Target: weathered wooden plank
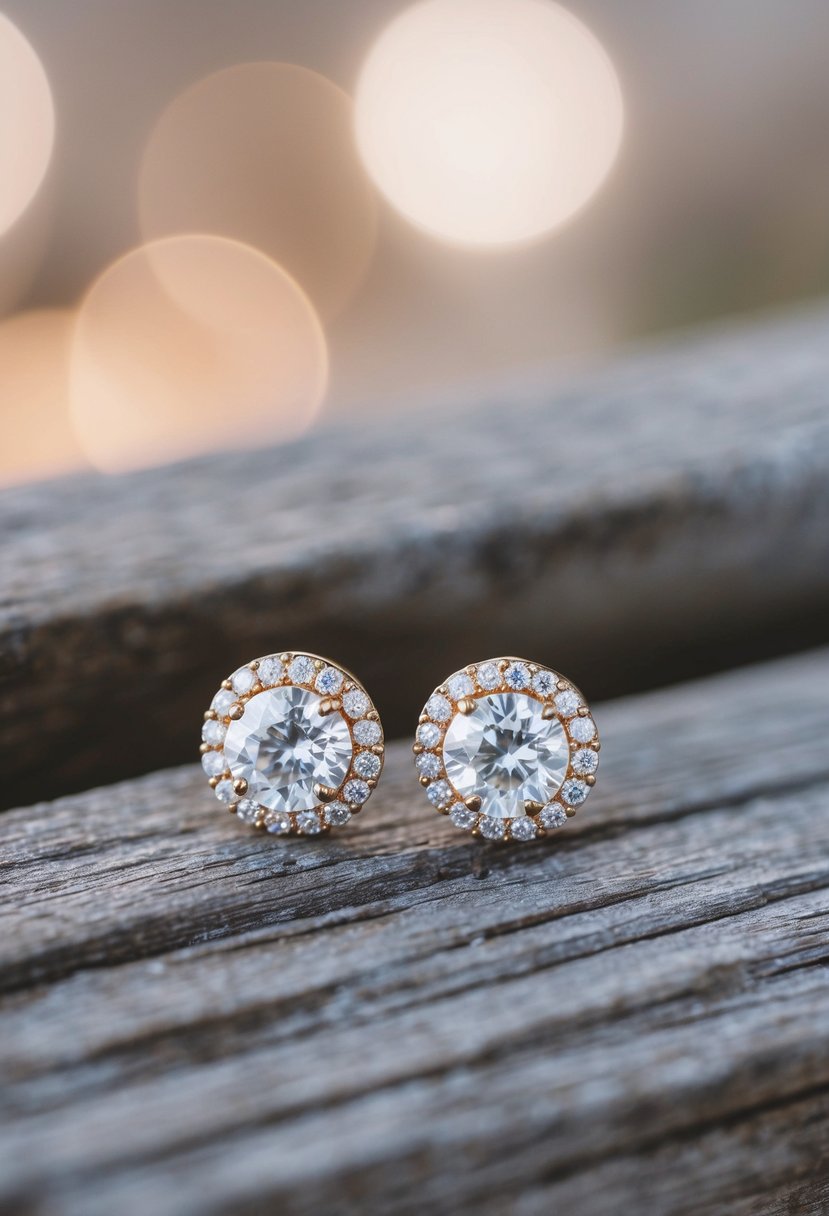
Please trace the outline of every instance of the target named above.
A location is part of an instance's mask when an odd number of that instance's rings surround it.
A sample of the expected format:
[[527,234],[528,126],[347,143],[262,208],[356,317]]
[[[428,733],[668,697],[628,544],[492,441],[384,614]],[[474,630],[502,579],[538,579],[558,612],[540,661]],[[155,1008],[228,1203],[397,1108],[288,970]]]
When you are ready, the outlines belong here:
[[87,477],[0,494],[2,554],[0,744],[7,806],[184,761],[189,754],[192,721],[219,676],[252,654],[289,644],[331,654],[360,671],[384,714],[390,737],[405,730],[410,710],[399,690],[411,689],[411,706],[449,670],[476,655],[521,651],[566,669],[596,699],[827,639],[829,591],[829,313],[822,311],[716,333],[622,361],[571,385],[526,381],[427,412],[317,435],[285,449],[215,458],[119,479]]
[[573,1211],[598,1216],[634,1209],[648,1216],[818,1210],[826,1189],[826,1093],[829,1086],[829,760],[827,754],[829,651],[603,707],[603,779],[588,807],[548,845],[510,850],[468,841],[427,808],[402,747],[390,749],[389,777],[353,830],[331,840],[283,842],[255,837],[215,810],[190,770],[163,775],[6,815],[0,953],[5,994],[0,1002],[0,1207],[90,1216],[106,1212],[476,1213]]

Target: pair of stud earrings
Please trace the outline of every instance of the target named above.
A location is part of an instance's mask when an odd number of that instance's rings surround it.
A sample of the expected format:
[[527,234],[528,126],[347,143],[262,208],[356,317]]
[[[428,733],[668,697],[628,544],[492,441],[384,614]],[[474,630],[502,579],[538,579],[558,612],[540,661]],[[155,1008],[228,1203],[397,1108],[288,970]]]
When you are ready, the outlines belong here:
[[[595,723],[579,690],[559,673],[543,665],[515,658],[499,658],[476,663],[451,675],[428,699],[418,722],[414,747],[416,771],[430,804],[460,829],[493,840],[530,841],[563,826],[585,800],[595,782],[600,747]],[[362,809],[381,778],[385,741],[379,715],[361,682],[345,668],[313,654],[287,652],[258,658],[236,670],[215,694],[202,726],[202,766],[216,795],[242,822],[277,835],[315,835],[345,824]]]

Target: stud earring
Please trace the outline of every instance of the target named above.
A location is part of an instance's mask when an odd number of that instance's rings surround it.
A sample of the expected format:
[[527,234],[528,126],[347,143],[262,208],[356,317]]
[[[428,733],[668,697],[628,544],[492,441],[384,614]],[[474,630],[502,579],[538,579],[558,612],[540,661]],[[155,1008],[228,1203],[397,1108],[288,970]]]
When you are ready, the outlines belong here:
[[499,658],[476,663],[452,675],[430,695],[419,720],[414,747],[416,768],[432,807],[451,818],[456,827],[493,840],[529,841],[563,826],[587,797],[596,779],[600,745],[595,723],[580,691],[569,681],[551,668],[516,658]]
[[258,658],[239,668],[223,682],[204,717],[202,732],[202,766],[218,799],[243,822],[277,835],[316,835],[332,827],[345,825],[365,805],[381,774],[384,756],[383,733],[379,716],[364,688],[352,673],[330,661],[311,654],[290,652]]

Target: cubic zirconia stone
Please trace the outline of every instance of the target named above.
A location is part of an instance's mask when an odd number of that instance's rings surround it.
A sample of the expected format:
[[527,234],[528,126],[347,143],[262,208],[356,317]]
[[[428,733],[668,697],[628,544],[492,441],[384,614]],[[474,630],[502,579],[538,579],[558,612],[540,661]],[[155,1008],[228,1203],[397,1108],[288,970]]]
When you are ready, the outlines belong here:
[[217,720],[209,719],[203,723],[202,730],[202,741],[213,746],[220,745],[223,743],[226,733],[226,725],[222,722]]
[[377,777],[381,769],[381,762],[379,758],[369,751],[365,751],[358,754],[354,762],[354,769],[359,776],[368,780]]
[[267,657],[260,662],[257,672],[259,680],[266,688],[280,683],[284,677],[284,665],[278,658],[272,657]]
[[450,818],[454,825],[459,828],[464,830],[468,830],[474,827],[478,819],[478,813],[471,810],[461,803],[456,803],[450,812]]
[[520,841],[528,841],[534,839],[537,833],[537,828],[535,822],[528,816],[512,820],[510,828],[510,834],[513,839]]
[[448,806],[453,799],[454,795],[452,790],[448,783],[444,780],[439,780],[431,784],[427,789],[427,796],[432,804],[439,809]]
[[325,806],[323,813],[324,817],[326,823],[332,826],[343,826],[351,819],[351,812],[348,806],[344,802],[336,801]]
[[256,821],[260,810],[259,805],[251,799],[243,799],[238,804],[236,810],[237,817],[246,822],[252,824]]
[[567,816],[564,808],[556,804],[552,804],[543,809],[539,816],[539,821],[544,828],[551,829],[556,829],[564,826],[567,821]]
[[447,776],[463,799],[479,795],[485,814],[499,819],[524,816],[524,801],[545,803],[555,794],[565,777],[569,755],[566,734],[557,718],[544,720],[542,703],[526,693],[504,692],[478,698],[474,712],[468,715],[458,714],[447,729],[443,750],[444,764]]
[[230,708],[235,702],[237,698],[236,694],[230,690],[224,689],[220,689],[214,697],[211,703],[211,708],[221,717],[226,717]]
[[576,752],[572,757],[571,761],[574,772],[583,775],[591,774],[595,772],[598,766],[598,754],[594,751],[590,749],[583,749]]
[[288,671],[290,679],[296,684],[305,684],[310,683],[314,676],[315,672],[315,667],[313,661],[309,658],[305,656],[297,656],[289,664]]
[[266,829],[269,833],[277,835],[290,833],[292,827],[290,818],[286,812],[269,810],[265,816],[265,825]]
[[313,692],[289,684],[259,693],[247,702],[242,717],[230,724],[225,741],[225,755],[233,777],[247,779],[249,796],[268,809],[283,811],[311,809],[318,800],[313,792],[315,782],[337,789],[348,773],[353,751],[348,726],[338,712],[323,716],[319,712],[320,697]]
[[331,666],[327,666],[316,676],[315,686],[320,693],[330,696],[338,693],[343,683],[343,675],[339,670]]
[[488,816],[483,816],[478,825],[479,830],[483,836],[489,839],[502,839],[505,833],[506,827],[504,820],[501,818],[496,818]]
[[237,797],[231,780],[225,779],[217,784],[214,791],[218,799],[225,804],[229,804],[235,801]]
[[453,711],[451,704],[447,698],[441,694],[435,693],[429,699],[426,705],[426,712],[431,718],[437,722],[446,722],[451,716]]
[[508,666],[504,674],[504,680],[509,687],[515,690],[522,690],[528,687],[530,678],[528,668],[522,663],[513,663]]
[[363,746],[372,746],[379,743],[382,738],[382,730],[379,723],[372,720],[367,719],[358,722],[354,725],[353,734],[356,741]]
[[343,707],[346,713],[353,719],[359,718],[366,714],[371,708],[371,704],[367,695],[362,690],[354,689],[343,695]]
[[218,776],[225,771],[226,766],[224,757],[222,753],[217,751],[211,751],[203,754],[201,760],[202,766],[205,773],[208,777]]
[[256,677],[251,668],[245,666],[237,670],[231,678],[231,683],[234,690],[238,695],[242,695],[250,691],[256,682]]
[[447,686],[451,697],[456,701],[474,692],[474,686],[473,682],[467,673],[462,672],[454,675],[447,681]]
[[441,736],[441,730],[435,723],[427,722],[419,725],[416,733],[417,741],[423,746],[427,748],[434,747],[438,742]]
[[584,802],[589,791],[589,787],[584,782],[571,778],[564,783],[560,792],[560,796],[564,802],[572,806],[577,806]]
[[297,828],[304,834],[309,835],[314,835],[320,833],[322,826],[318,813],[314,810],[306,810],[298,813],[296,817]]
[[571,736],[576,742],[585,743],[590,741],[594,738],[596,731],[595,724],[591,717],[579,717],[574,719],[567,725]]
[[343,796],[349,804],[355,804],[362,805],[368,798],[371,791],[367,784],[363,780],[351,779],[345,786],[343,790]]
[[431,779],[439,776],[442,770],[441,762],[438,756],[432,752],[424,752],[416,757],[416,767],[420,775]]
[[532,678],[532,685],[533,689],[539,696],[546,697],[554,692],[556,685],[556,679],[554,675],[547,671],[538,671]]
[[490,690],[498,687],[502,681],[501,673],[495,663],[488,662],[478,667],[476,673],[477,679],[481,688],[485,690]]
[[576,713],[581,705],[581,700],[578,695],[572,690],[565,690],[557,695],[554,702],[557,710],[563,717],[570,717]]

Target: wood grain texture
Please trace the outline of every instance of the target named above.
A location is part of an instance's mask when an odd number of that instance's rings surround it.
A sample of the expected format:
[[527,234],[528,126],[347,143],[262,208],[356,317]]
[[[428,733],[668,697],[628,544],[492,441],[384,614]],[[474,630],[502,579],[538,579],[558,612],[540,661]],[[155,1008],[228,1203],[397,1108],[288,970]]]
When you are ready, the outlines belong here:
[[206,1213],[388,1214],[443,1213],[681,1216],[818,1216],[829,1197],[829,752],[829,652],[818,653],[600,707],[603,765],[596,793],[568,828],[535,847],[489,847],[464,836],[428,808],[404,745],[392,746],[382,786],[353,828],[321,841],[279,841],[252,834],[220,809],[193,768],[170,771],[5,815],[0,916],[0,1210],[61,1216]]
[[20,804],[184,761],[189,754],[191,722],[218,679],[254,654],[292,646],[329,654],[357,670],[370,689],[392,737],[404,731],[409,711],[398,689],[410,688],[412,703],[469,656],[520,651],[560,667],[598,698],[829,639],[829,314],[826,310],[714,332],[622,360],[576,382],[523,381],[398,418],[322,433],[284,449],[218,456],[173,468],[114,479],[87,477],[0,494],[0,744],[6,805]]

